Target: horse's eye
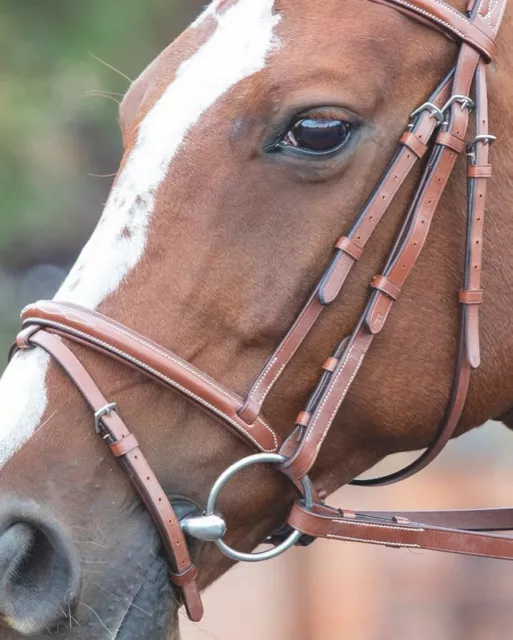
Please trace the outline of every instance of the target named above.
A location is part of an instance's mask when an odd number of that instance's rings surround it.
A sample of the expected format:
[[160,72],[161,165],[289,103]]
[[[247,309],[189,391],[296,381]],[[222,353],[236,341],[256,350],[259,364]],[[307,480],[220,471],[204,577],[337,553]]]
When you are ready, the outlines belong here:
[[348,141],[351,133],[351,123],[344,121],[335,119],[306,117],[297,121],[280,142],[279,146],[283,147],[294,148],[316,154],[324,154],[338,150]]

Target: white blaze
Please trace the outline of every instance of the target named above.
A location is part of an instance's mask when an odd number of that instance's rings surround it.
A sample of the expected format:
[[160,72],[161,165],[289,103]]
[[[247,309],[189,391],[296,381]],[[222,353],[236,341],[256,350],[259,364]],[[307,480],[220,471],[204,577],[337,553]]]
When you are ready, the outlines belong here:
[[[263,69],[268,55],[277,45],[273,32],[280,18],[273,13],[274,0],[240,0],[220,15],[215,15],[216,3],[209,7],[195,24],[212,15],[217,18],[217,28],[209,40],[202,45],[192,57],[181,64],[174,79],[141,123],[135,145],[117,182],[110,195],[99,224],[55,298],[95,309],[108,295],[117,291],[123,281],[143,256],[153,213],[156,192],[168,173],[170,164],[181,148],[188,133],[214,103],[239,82]],[[5,463],[34,432],[40,422],[47,405],[45,378],[49,357],[39,350],[16,356],[0,381],[0,470]]]

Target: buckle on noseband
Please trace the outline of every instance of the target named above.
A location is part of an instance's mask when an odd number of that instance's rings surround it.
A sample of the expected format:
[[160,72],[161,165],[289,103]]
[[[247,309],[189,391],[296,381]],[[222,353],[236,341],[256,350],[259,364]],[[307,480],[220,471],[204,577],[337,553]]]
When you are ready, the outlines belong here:
[[[236,561],[250,562],[254,563],[277,557],[295,545],[303,537],[303,533],[295,529],[290,534],[281,544],[270,550],[257,553],[244,553],[233,549],[223,542],[222,538],[226,531],[226,524],[223,518],[216,513],[216,505],[218,497],[225,484],[238,472],[254,464],[270,463],[279,464],[285,463],[288,458],[280,454],[272,453],[262,453],[253,455],[236,462],[221,474],[213,486],[208,499],[206,508],[202,516],[182,520],[181,525],[185,533],[200,540],[206,540],[214,542],[224,555]],[[304,501],[307,508],[311,509],[314,505],[313,488],[310,479],[306,475],[300,481],[304,491]]]
[[101,420],[103,416],[108,415],[113,411],[117,412],[118,408],[117,403],[113,402],[115,403],[110,403],[106,405],[102,408],[95,412],[94,417],[95,433],[100,436],[100,426]]

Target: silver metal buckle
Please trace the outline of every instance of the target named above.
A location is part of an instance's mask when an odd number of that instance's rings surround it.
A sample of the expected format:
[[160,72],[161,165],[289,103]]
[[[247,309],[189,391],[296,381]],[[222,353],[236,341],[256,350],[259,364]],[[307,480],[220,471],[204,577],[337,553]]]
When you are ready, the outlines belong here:
[[457,95],[452,96],[442,108],[441,111],[444,113],[449,110],[450,106],[451,108],[454,103],[459,103],[464,109],[468,109],[469,113],[473,111],[475,107],[475,103],[470,97],[462,95]]
[[426,102],[413,111],[410,115],[410,119],[414,119],[426,110],[429,111],[431,117],[435,118],[438,124],[442,124],[444,120],[445,116],[443,110],[439,109],[436,105],[430,102]]
[[[227,529],[225,521],[216,511],[216,505],[218,497],[225,484],[238,472],[254,464],[270,463],[283,464],[288,458],[280,454],[270,453],[263,453],[250,456],[235,463],[222,473],[213,486],[209,496],[204,514],[198,517],[186,518],[180,522],[184,532],[193,537],[201,540],[214,542],[224,555],[236,561],[256,563],[277,557],[295,545],[304,534],[295,529],[286,540],[276,547],[267,551],[256,553],[244,553],[233,549],[223,542],[222,538],[225,534]],[[310,509],[314,504],[312,483],[306,475],[300,482],[304,490],[304,498],[306,507]]]
[[476,159],[475,148],[479,143],[487,144],[491,145],[497,140],[496,136],[489,134],[483,134],[475,137],[467,146],[467,156],[471,158],[474,163]]
[[114,402],[106,405],[102,408],[95,412],[94,419],[95,431],[97,435],[100,435],[100,423],[103,416],[108,415],[113,411],[117,412],[118,408],[118,404]]

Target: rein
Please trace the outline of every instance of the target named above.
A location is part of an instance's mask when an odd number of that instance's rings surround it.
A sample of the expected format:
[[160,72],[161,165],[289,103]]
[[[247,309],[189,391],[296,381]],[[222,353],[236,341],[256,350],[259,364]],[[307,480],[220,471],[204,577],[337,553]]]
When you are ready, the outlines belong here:
[[[492,176],[488,149],[495,138],[488,133],[488,105],[485,67],[495,53],[495,40],[508,0],[471,0],[466,16],[439,0],[371,0],[393,8],[445,34],[460,45],[456,65],[426,102],[414,111],[389,167],[350,231],[336,243],[333,259],[299,316],[243,399],[171,352],[101,314],[62,302],[39,302],[23,309],[23,327],[12,352],[40,347],[57,360],[84,397],[94,415],[95,429],[118,459],[149,512],[160,535],[169,561],[171,582],[181,588],[189,618],[198,622],[204,613],[196,582],[197,571],[191,560],[185,535],[216,543],[226,555],[236,560],[257,561],[276,556],[294,544],[305,544],[318,537],[400,547],[409,547],[508,559],[513,559],[513,539],[488,532],[513,529],[513,508],[469,511],[395,513],[337,510],[325,505],[307,478],[340,407],[375,337],[381,332],[426,241],[433,216],[460,153],[467,150],[468,202],[464,278],[459,296],[460,322],[457,357],[451,395],[444,418],[431,445],[412,464],[394,474],[369,480],[353,480],[353,484],[371,486],[391,484],[417,473],[435,458],[453,435],[465,405],[472,370],[480,366],[479,311],[483,298],[481,283],[483,229],[487,181]],[[77,342],[128,365],[196,402],[258,452],[228,468],[214,485],[204,515],[180,520],[132,435],[119,415],[117,405],[107,400],[65,341]],[[260,415],[266,398],[325,308],[336,300],[351,270],[361,258],[368,241],[398,191],[419,161],[427,158],[416,193],[382,273],[373,278],[368,303],[351,336],[340,343],[324,364],[319,381],[285,442]],[[242,467],[265,462],[273,463],[297,485],[303,495],[293,506],[285,533],[271,537],[277,548],[264,553],[244,554],[229,548],[222,539],[227,527],[215,510],[216,499],[225,482]],[[475,108],[475,137],[467,143],[470,114]]]

